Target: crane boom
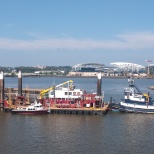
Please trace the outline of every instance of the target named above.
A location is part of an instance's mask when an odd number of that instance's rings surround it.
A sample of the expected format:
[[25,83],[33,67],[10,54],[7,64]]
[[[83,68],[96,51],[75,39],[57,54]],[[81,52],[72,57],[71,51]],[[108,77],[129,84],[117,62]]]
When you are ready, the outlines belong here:
[[72,84],[74,82],[72,80],[68,80],[68,81],[62,83],[58,85],[54,86],[51,87],[41,91],[40,94],[40,95],[41,100],[43,96],[51,90],[55,90],[54,89],[62,86],[66,84]]

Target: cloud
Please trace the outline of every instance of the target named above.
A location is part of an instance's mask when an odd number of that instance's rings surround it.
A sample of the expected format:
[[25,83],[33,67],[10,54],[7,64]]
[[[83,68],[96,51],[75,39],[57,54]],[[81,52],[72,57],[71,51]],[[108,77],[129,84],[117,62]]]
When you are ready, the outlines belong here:
[[12,39],[0,38],[0,49],[15,50],[40,50],[45,49],[43,50],[50,49],[67,49],[71,50],[75,49],[79,50],[101,49],[123,50],[132,49],[138,50],[145,49],[154,49],[154,33],[142,32],[138,33],[136,33],[126,34],[117,35],[111,40],[103,40],[83,39],[77,39],[73,38],[61,39],[52,39],[54,38],[40,39],[26,40]]
[[146,32],[139,32],[141,33],[128,34],[118,35],[117,38],[122,39],[120,40],[125,41],[125,48],[132,49],[154,49],[154,33]]

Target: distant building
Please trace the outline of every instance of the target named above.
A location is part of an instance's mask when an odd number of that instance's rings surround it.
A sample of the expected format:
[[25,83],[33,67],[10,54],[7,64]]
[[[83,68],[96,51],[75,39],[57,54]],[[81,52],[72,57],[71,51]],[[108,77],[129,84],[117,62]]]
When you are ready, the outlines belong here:
[[121,62],[114,62],[109,64],[111,64],[111,65],[116,67],[123,71],[129,71],[127,72],[132,71],[130,72],[142,70],[144,69],[145,71],[145,67],[141,65],[133,63]]
[[94,63],[85,63],[83,64],[76,64],[76,65],[72,67],[72,72],[97,72],[102,71],[104,66],[106,66],[104,64]]
[[102,76],[108,76],[110,71],[111,72],[113,73],[115,68],[117,67],[110,66],[112,67],[107,67],[103,64],[95,63],[85,63],[83,64],[77,64],[73,66],[71,71],[70,71],[68,75],[71,76],[97,76],[98,72],[102,72]]
[[149,68],[150,70],[149,69],[150,73],[154,74],[154,64],[150,64]]
[[97,76],[98,72],[69,72],[68,76]]
[[144,73],[147,71],[140,71],[142,70],[146,70],[146,68],[144,66],[132,63],[122,62],[117,62],[115,63],[111,63],[111,66],[105,66],[104,64],[94,63],[77,64],[73,66],[71,71],[69,72],[68,76],[97,76],[98,72],[101,72],[102,74],[102,76],[130,76],[128,75],[144,77],[148,74]]
[[51,71],[37,71],[33,72],[36,74],[40,74],[40,73],[44,74],[47,73],[51,73]]
[[42,69],[46,68],[46,66],[38,65],[33,67],[37,68]]

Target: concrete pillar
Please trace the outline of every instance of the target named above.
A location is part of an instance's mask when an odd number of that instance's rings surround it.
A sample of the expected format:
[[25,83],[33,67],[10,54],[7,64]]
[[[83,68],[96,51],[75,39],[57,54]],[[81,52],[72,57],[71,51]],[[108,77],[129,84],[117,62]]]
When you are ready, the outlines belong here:
[[21,96],[22,96],[22,74],[20,70],[18,73],[18,95]]
[[2,70],[0,73],[0,100],[4,100],[4,74]]
[[97,78],[98,78],[97,83],[97,96],[101,96],[102,95],[101,88],[102,81],[102,77],[101,73],[98,73]]

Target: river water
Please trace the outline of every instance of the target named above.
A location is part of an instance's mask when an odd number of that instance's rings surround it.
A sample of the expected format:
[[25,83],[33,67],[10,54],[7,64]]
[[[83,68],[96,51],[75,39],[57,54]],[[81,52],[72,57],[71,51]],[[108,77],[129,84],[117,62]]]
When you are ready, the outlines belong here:
[[[69,154],[100,154],[104,153],[111,154],[152,154],[154,151],[154,114],[142,114],[109,112],[105,115],[80,115],[58,114],[36,115],[12,115],[12,113],[0,111],[0,153],[5,154],[30,154],[28,153],[37,154],[58,154],[62,153]],[[105,97],[104,99],[107,103],[112,96],[118,102],[123,96],[123,90],[127,85],[127,79],[116,79],[102,78],[102,89],[104,92]],[[23,87],[36,88],[48,88],[54,84],[56,85],[71,79],[72,78],[63,78],[40,77],[36,78],[23,78]],[[97,79],[93,78],[73,78],[74,84],[78,88],[84,89],[88,92],[95,92]],[[142,92],[149,92],[154,99],[154,91],[148,89],[148,86],[154,85],[153,79],[136,79],[135,82]],[[17,87],[18,79],[14,78],[5,78],[5,87]]]

